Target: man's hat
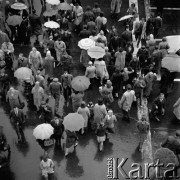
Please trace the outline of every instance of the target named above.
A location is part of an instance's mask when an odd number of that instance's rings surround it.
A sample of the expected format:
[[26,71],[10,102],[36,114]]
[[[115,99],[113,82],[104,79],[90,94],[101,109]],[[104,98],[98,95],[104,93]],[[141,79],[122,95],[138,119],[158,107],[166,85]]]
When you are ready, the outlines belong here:
[[53,81],[54,82],[58,82],[58,78],[54,78]]

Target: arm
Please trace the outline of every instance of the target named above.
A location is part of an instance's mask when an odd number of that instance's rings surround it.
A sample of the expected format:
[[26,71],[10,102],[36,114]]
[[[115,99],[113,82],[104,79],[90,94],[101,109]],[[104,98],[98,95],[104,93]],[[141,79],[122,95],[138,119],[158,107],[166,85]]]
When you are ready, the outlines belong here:
[[118,101],[119,108],[122,108],[122,105],[125,100],[126,99],[124,93],[120,101]]

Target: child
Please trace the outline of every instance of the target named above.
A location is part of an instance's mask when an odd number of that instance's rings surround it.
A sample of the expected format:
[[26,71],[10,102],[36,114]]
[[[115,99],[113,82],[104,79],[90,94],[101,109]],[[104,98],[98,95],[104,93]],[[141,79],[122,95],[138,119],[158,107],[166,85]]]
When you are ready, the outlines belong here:
[[97,134],[96,132],[97,138],[97,140],[99,144],[99,150],[102,151],[103,149],[103,142],[104,142],[106,138],[105,133],[106,135],[106,127],[104,123],[105,122],[100,122],[100,124],[98,128],[97,129]]

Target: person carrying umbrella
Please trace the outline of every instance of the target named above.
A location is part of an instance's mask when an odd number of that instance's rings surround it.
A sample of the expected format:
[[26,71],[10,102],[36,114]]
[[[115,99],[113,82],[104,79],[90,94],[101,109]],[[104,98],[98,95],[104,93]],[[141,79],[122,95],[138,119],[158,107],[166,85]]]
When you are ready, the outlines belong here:
[[84,92],[82,91],[73,91],[71,95],[72,101],[72,105],[74,113],[75,112],[77,112],[77,110],[81,104],[84,96]]

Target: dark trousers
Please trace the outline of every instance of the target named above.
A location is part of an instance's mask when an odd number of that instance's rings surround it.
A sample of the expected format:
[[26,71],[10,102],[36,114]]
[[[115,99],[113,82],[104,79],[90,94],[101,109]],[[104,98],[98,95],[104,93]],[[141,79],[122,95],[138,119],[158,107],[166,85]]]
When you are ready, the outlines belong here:
[[154,38],[156,38],[158,36],[159,32],[159,28],[154,28]]
[[65,99],[65,101],[67,101],[69,97],[70,95],[71,97],[71,89],[68,85],[66,88],[63,88],[63,95]]
[[129,113],[129,111],[122,110],[123,114],[123,119],[126,120],[130,120]]
[[60,94],[52,94],[55,100],[55,112],[57,112],[59,107]]
[[23,141],[24,139],[24,135],[22,125],[16,124],[15,126],[15,130],[19,141],[20,140]]

